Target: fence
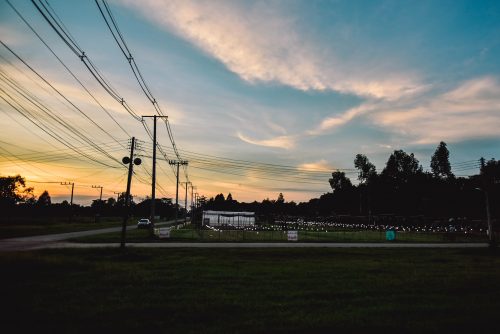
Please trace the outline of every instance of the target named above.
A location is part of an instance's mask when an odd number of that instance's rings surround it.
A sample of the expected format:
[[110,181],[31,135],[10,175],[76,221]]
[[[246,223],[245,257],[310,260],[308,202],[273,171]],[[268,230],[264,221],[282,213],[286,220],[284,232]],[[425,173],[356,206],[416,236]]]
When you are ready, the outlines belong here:
[[[259,230],[239,229],[195,229],[188,227],[171,231],[170,241],[221,242],[288,242],[288,231],[284,230],[266,229]],[[347,230],[338,229],[336,230],[298,230],[298,242],[386,242],[386,231],[381,229],[379,230]],[[414,242],[431,243],[454,242],[488,242],[487,232],[428,232],[406,231],[396,231],[396,237],[394,242]]]

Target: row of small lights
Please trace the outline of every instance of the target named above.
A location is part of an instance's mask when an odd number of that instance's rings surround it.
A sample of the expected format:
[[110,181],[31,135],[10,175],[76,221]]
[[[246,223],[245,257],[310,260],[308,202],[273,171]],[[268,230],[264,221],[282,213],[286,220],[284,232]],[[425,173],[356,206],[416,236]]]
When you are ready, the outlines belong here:
[[[468,227],[457,227],[453,226],[443,227],[404,227],[388,225],[380,225],[350,224],[325,224],[328,226],[317,227],[318,223],[315,222],[311,224],[317,226],[313,227],[309,227],[306,223],[301,226],[297,226],[292,230],[297,230],[317,232],[344,232],[342,231],[331,231],[331,229],[336,227],[365,230],[373,230],[380,231],[393,230],[401,232],[432,232],[436,233],[443,232],[460,232],[465,234],[469,233],[486,231],[483,228],[475,229]],[[229,229],[223,229],[210,226],[206,227],[216,232],[223,231],[239,230],[248,231],[274,231],[286,233],[288,232],[283,230],[283,225],[259,226],[261,227],[253,226],[249,226],[239,227],[228,225]],[[295,225],[298,223],[287,223],[289,222],[283,224],[286,225]],[[350,231],[353,232],[362,232],[360,231]],[[288,226],[286,226],[288,231]]]

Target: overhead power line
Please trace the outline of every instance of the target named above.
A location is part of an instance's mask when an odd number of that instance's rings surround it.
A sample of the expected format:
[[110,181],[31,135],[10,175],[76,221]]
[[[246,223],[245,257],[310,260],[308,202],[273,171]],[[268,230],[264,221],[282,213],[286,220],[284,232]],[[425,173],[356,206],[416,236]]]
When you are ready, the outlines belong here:
[[99,106],[114,122],[128,137],[132,137],[128,133],[115,118],[97,99],[78,78],[66,65],[54,51],[37,32],[27,21],[17,9],[13,6],[9,0],[6,0],[9,5],[19,17],[37,37],[45,46],[51,53],[59,62],[87,93]]
[[98,82],[104,90],[126,109],[129,114],[137,120],[141,122],[141,119],[127,103],[118,93],[101,73],[85,53],[79,46],[76,41],[71,35],[55,12],[52,7],[46,5],[41,1],[31,0],[32,3],[43,17],[56,33],[71,50],[83,63],[87,69]]
[[[34,125],[39,128],[50,136],[54,139],[62,144],[67,147],[71,149],[76,153],[90,160],[105,166],[112,168],[119,168],[114,166],[113,166],[98,160],[95,158],[78,150],[74,146],[67,142],[62,138],[55,133],[52,132],[42,126],[37,122],[33,120],[27,115],[23,109],[15,105],[10,101],[6,99],[3,95],[0,95],[0,98],[4,100],[11,107],[18,112]],[[4,94],[7,95],[9,94]]]
[[[76,166],[73,164],[82,161],[79,156],[75,155],[72,150],[61,148],[55,151],[49,150],[40,151],[39,149],[35,150],[28,148],[2,140],[0,142],[3,150],[9,153],[10,156],[14,157],[17,161],[8,160],[17,165],[20,164],[27,164],[39,169],[39,167],[33,164],[43,164],[58,167],[76,169],[96,169],[95,165],[88,167]],[[114,147],[115,143],[109,144],[99,144],[108,151],[122,151],[121,147]],[[86,153],[92,153],[94,147],[86,146],[80,146],[74,148]],[[10,146],[16,149],[18,151],[15,155],[12,151],[7,151],[6,146]],[[54,162],[64,162],[65,160],[72,163],[68,165],[55,164]],[[44,167],[43,172],[47,173],[48,169]],[[19,151],[30,151],[25,153],[20,153]]]
[[[140,70],[120,30],[108,4],[105,0],[101,0],[102,7],[98,0],[95,0],[97,6],[108,28],[121,51],[128,62],[133,73],[142,91],[154,107],[159,116],[166,116],[161,109],[156,99],[153,95]],[[170,124],[168,118],[163,118],[173,150],[178,160],[182,160],[178,151]],[[186,177],[187,179],[187,172],[185,168]]]
[[112,139],[118,142],[118,140],[93,120],[84,112],[71,101],[62,93],[56,88],[46,79],[32,67],[22,58],[9,47],[2,41],[0,39],[0,43],[13,55],[20,61],[29,69],[40,79],[68,103],[85,118],[105,134]]
[[[149,129],[145,123],[132,108],[128,105],[123,97],[111,85],[107,79],[105,78],[83,50],[77,43],[75,38],[70,33],[52,7],[47,2],[47,6],[41,1],[32,0],[32,2],[38,11],[56,33],[71,50],[84,64],[91,74],[109,95],[119,103],[135,120],[140,121],[152,141],[153,137]],[[170,158],[168,156],[160,147],[159,150],[163,157],[167,160]],[[167,130],[169,134],[169,138],[173,139],[172,132],[167,122]]]
[[[72,142],[76,141],[80,143],[84,143],[92,147],[96,151],[118,164],[121,163],[101,147],[82,130],[68,123],[61,117],[57,115],[12,78],[8,76],[2,71],[0,71],[0,77],[6,86],[0,90],[4,94],[0,97],[15,110],[37,127],[57,141],[67,147],[71,149],[76,153],[98,163],[103,164],[102,162],[78,149]],[[84,114],[61,93],[39,74],[35,73],[47,84],[56,91],[77,109]],[[34,71],[27,63],[10,49],[0,40],[0,43],[10,51],[29,68]],[[13,90],[19,97],[15,97],[13,94],[6,91],[7,88]],[[31,107],[26,106],[22,100],[27,101]],[[119,143],[111,134],[110,137]],[[104,165],[115,168],[115,167],[104,163]],[[65,139],[63,135],[70,138],[70,140]],[[99,127],[102,131],[107,132]]]

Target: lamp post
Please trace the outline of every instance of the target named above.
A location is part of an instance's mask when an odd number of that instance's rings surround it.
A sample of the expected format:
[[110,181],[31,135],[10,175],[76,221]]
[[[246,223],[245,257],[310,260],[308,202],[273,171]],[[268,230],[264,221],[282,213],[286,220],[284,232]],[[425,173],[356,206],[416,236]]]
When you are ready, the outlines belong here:
[[485,196],[486,215],[487,219],[488,233],[489,244],[491,248],[492,247],[496,246],[495,238],[494,237],[493,228],[490,215],[489,198],[488,192],[486,190],[479,188],[475,188],[475,190],[481,191],[483,192]]

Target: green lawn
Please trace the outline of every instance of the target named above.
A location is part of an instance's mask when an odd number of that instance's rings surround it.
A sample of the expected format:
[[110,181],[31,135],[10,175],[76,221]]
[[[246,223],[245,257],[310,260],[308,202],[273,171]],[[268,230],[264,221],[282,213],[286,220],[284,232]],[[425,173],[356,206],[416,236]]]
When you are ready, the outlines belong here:
[[66,332],[79,333],[100,332],[241,333],[400,332],[409,333],[498,332],[497,316],[500,305],[500,251],[487,249],[196,249],[99,249],[79,250],[74,249],[0,254],[0,263],[3,273],[0,288],[2,308],[2,332]]

